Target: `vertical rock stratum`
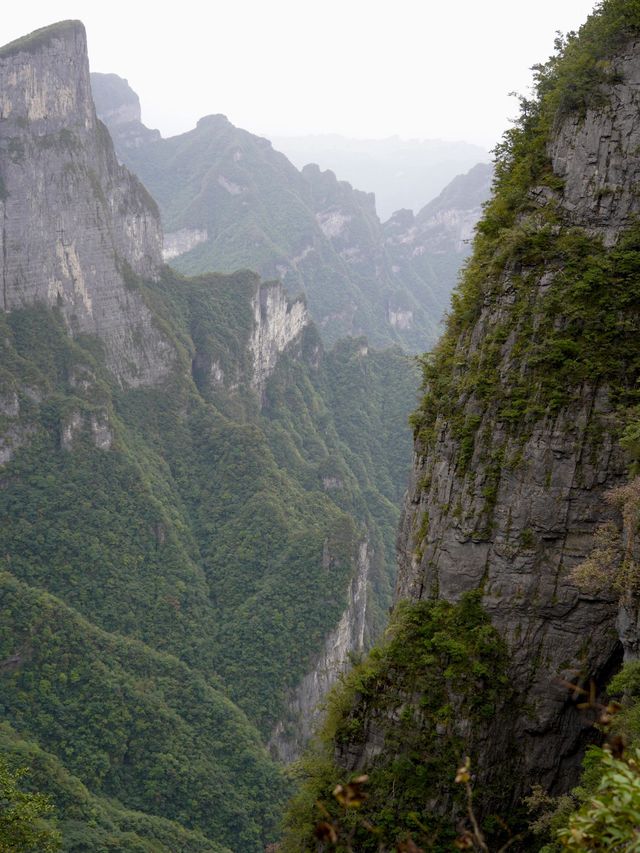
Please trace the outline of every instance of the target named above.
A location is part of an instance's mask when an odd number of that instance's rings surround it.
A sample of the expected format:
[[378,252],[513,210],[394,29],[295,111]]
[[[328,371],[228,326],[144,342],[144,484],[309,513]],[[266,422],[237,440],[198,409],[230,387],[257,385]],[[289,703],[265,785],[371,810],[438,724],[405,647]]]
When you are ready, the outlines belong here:
[[110,367],[120,380],[132,385],[154,383],[167,373],[174,355],[135,289],[135,277],[154,278],[161,264],[162,239],[157,207],[140,182],[118,163],[109,134],[96,117],[92,99],[84,27],[79,21],[65,21],[34,33],[0,49],[0,255],[2,266],[2,303],[5,311],[39,302],[60,309],[71,332],[97,334],[104,342]]
[[454,602],[467,590],[482,589],[484,606],[510,647],[510,676],[528,710],[515,723],[524,787],[535,781],[564,789],[574,780],[587,720],[575,711],[558,679],[593,678],[602,687],[621,659],[617,597],[605,589],[598,595],[585,595],[571,582],[570,571],[590,554],[594,530],[607,514],[604,492],[626,480],[628,461],[618,443],[638,377],[639,304],[634,285],[639,211],[640,130],[636,118],[640,110],[640,42],[631,37],[618,47],[584,104],[558,106],[544,150],[545,169],[527,189],[523,205],[507,227],[500,223],[498,208],[519,165],[516,155],[504,165],[493,204],[481,227],[474,261],[447,333],[427,373],[427,394],[416,420],[416,461],[399,538],[398,599],[438,596]]

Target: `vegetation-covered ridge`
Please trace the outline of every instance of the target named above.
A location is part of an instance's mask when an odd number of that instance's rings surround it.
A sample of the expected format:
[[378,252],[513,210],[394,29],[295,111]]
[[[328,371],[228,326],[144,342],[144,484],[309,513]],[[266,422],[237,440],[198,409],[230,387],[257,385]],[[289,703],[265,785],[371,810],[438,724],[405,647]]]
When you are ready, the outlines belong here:
[[[618,432],[620,436],[633,417],[638,395],[635,377],[639,376],[640,224],[628,226],[613,246],[606,245],[602,236],[572,222],[562,203],[563,182],[553,171],[548,150],[554,131],[568,114],[582,115],[602,104],[603,85],[616,82],[611,57],[640,31],[640,3],[624,0],[605,0],[579,31],[557,41],[557,52],[548,62],[535,68],[535,96],[521,101],[521,116],[497,148],[494,193],[478,226],[473,253],[454,296],[446,331],[434,352],[422,359],[425,396],[412,421],[419,448],[425,453],[434,440],[438,416],[446,418],[459,442],[459,459],[462,472],[472,455],[483,408],[491,405],[499,422],[522,436],[535,421],[578,398],[582,387],[606,386],[619,413]],[[482,344],[466,356],[478,320],[504,297],[507,286],[511,303],[508,311],[500,311],[490,328],[483,329]],[[464,415],[462,403],[473,395],[479,403],[473,415]]]
[[[456,604],[436,602],[399,603],[384,641],[348,674],[329,699],[326,722],[316,745],[301,763],[302,789],[291,805],[287,819],[288,829],[283,849],[289,853],[315,850],[317,838],[333,838],[325,827],[332,825],[337,835],[330,849],[368,851],[415,848],[395,846],[412,841],[427,850],[450,850],[463,808],[454,780],[456,767],[471,748],[471,732],[476,725],[498,720],[510,701],[511,691],[506,675],[507,649],[480,606],[480,595],[472,592]],[[342,809],[332,794],[337,784],[359,776],[367,773],[366,795],[359,809]],[[486,786],[482,794],[486,802],[499,800],[500,791]],[[498,825],[488,821],[486,829],[495,831]]]
[[117,840],[123,850],[259,850],[274,838],[284,791],[282,775],[261,746],[285,711],[287,697],[307,671],[343,611],[359,541],[368,538],[373,554],[369,577],[368,631],[380,632],[389,598],[396,508],[404,479],[398,439],[414,397],[416,380],[406,356],[398,351],[368,352],[364,341],[349,342],[324,355],[313,327],[307,328],[267,381],[263,405],[250,387],[254,299],[261,285],[253,273],[185,279],[168,270],[151,285],[130,275],[127,286],[139,290],[177,354],[173,373],[157,388],[121,389],[106,369],[101,343],[90,336],[70,337],[58,312],[37,306],[1,316],[3,360],[0,372],[0,452],[4,463],[0,493],[3,620],[0,657],[0,702],[4,719],[19,733],[28,766],[38,765],[37,788],[53,794],[66,850],[103,849]]
[[160,203],[165,231],[165,254],[170,264],[184,274],[251,268],[265,278],[278,277],[292,295],[305,291],[310,312],[326,343],[332,345],[345,336],[366,335],[372,346],[400,345],[415,353],[435,342],[456,275],[467,249],[458,240],[468,221],[476,221],[479,205],[475,183],[462,175],[455,196],[439,198],[447,210],[436,225],[420,218],[429,215],[428,207],[416,218],[406,209],[383,226],[375,213],[374,198],[310,164],[299,171],[266,140],[231,125],[223,115],[206,116],[193,131],[167,139],[158,139],[138,120],[122,124],[119,117],[138,99],[125,81],[112,75],[92,74],[92,85],[100,117],[109,125],[120,157],[141,179]]

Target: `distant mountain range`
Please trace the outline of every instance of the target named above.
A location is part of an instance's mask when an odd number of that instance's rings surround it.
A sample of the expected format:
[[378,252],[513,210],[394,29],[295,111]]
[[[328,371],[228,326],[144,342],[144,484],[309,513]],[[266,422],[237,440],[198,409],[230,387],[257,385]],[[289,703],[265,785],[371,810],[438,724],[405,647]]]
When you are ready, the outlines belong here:
[[397,344],[412,352],[427,350],[435,341],[459,268],[469,249],[467,242],[490,188],[491,166],[481,163],[416,215],[405,209],[383,225],[376,212],[374,197],[312,164],[299,170],[267,140],[233,126],[223,115],[203,117],[192,131],[165,140],[141,123],[139,99],[124,80],[112,74],[91,74],[97,112],[111,132],[119,158],[140,177],[160,206],[165,232],[165,257],[178,271],[189,274],[250,268],[264,277],[281,279],[291,295],[305,294],[311,314],[329,346],[345,336],[366,335],[371,345],[382,347]]
[[273,145],[281,151],[299,168],[311,162],[316,163],[323,169],[332,169],[339,179],[349,181],[352,185],[374,191],[378,216],[384,221],[399,209],[406,208],[417,211],[439,194],[452,179],[468,170],[478,162],[487,163],[491,160],[489,153],[481,147],[462,141],[430,140],[406,140],[395,136],[384,139],[354,139],[334,134],[289,137],[272,137]]

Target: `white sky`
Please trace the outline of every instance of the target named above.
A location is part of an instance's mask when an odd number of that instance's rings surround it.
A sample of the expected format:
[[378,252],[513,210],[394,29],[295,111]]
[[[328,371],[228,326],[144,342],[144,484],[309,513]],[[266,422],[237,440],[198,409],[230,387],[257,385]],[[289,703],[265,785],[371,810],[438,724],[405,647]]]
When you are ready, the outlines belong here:
[[0,28],[0,44],[60,19],[80,18],[87,28],[92,71],[114,72],[128,79],[141,98],[144,123],[169,135],[190,129],[203,114],[225,113],[234,124],[265,136],[332,132],[357,137],[385,137],[462,139],[492,147],[517,109],[509,91],[526,92],[530,82],[530,66],[550,56],[556,30],[577,29],[591,11],[596,0],[539,0],[525,3],[514,0],[285,0],[183,0],[177,3],[88,0],[26,0],[3,4]]

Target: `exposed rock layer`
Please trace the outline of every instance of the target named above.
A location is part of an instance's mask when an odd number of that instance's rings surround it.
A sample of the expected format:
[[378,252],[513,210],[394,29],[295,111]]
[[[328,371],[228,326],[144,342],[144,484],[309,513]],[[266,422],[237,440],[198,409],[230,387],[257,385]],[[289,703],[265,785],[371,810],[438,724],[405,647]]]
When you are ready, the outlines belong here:
[[[582,746],[591,722],[576,711],[559,679],[594,678],[601,687],[621,660],[622,648],[616,628],[617,602],[614,594],[584,595],[573,584],[568,575],[591,551],[594,529],[607,513],[603,493],[626,478],[626,462],[613,436],[616,413],[609,386],[584,384],[568,405],[515,432],[499,418],[496,404],[485,404],[474,390],[458,402],[461,420],[476,419],[474,454],[462,464],[460,438],[451,422],[440,415],[435,425],[436,440],[426,453],[418,442],[415,467],[399,538],[398,598],[437,596],[456,601],[467,590],[482,588],[484,605],[511,648],[511,675],[526,711],[504,727],[504,735],[483,748],[485,766],[517,762],[515,798],[536,782],[563,791],[576,782]],[[639,111],[640,49],[634,42],[615,62],[615,83],[604,86],[597,104],[582,119],[570,114],[557,126],[547,149],[555,175],[564,179],[564,190],[534,188],[530,194],[539,206],[559,206],[565,227],[601,235],[611,247],[639,209],[638,184],[640,129],[636,120]],[[458,341],[455,360],[461,365],[478,362],[490,333],[513,316],[513,331],[501,347],[497,371],[505,382],[514,361],[519,322],[535,330],[545,309],[545,295],[553,283],[554,272],[544,267],[525,271],[536,281],[530,314],[515,318],[515,292],[523,269],[508,265],[500,278],[498,292],[485,297],[475,326]],[[509,743],[518,743],[517,754],[508,754]]]
[[6,312],[38,301],[60,309],[72,331],[97,334],[104,340],[111,369],[128,384],[153,383],[166,373],[173,355],[155,325],[139,294],[131,289],[135,276],[154,277],[161,263],[161,234],[157,208],[140,183],[117,162],[109,134],[96,117],[91,94],[85,32],[81,23],[72,21],[60,23],[4,47],[0,53],[0,256],[2,260],[2,304]]

